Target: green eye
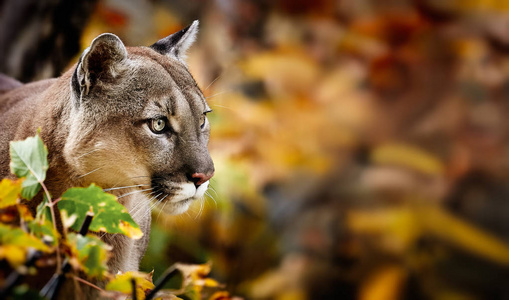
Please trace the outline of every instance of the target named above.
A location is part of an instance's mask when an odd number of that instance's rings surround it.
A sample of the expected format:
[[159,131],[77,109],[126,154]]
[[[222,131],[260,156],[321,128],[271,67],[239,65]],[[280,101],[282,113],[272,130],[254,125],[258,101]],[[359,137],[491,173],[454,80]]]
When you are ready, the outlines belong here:
[[207,119],[206,115],[211,112],[213,111],[209,109],[210,110],[205,111],[201,116],[200,121],[200,128],[203,129],[204,129],[205,125],[206,125]]
[[205,114],[202,114],[201,116],[200,123],[200,127],[202,130],[205,126],[206,121],[206,117]]
[[163,118],[159,118],[157,119],[153,119],[149,121],[149,127],[153,133],[158,134],[164,133],[167,129],[167,121]]

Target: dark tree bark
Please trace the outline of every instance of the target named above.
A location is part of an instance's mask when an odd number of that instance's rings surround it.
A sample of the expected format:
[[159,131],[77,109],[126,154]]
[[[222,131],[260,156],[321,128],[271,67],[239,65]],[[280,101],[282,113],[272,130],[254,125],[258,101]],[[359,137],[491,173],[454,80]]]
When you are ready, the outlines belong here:
[[15,78],[23,82],[27,82],[39,79],[58,76],[80,49],[80,37],[89,17],[93,11],[97,0],[0,0],[0,72]]

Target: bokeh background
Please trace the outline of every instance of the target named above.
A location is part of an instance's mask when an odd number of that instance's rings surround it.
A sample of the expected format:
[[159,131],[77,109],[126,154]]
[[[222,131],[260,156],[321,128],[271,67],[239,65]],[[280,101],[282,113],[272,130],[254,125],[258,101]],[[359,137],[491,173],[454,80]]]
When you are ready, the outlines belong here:
[[195,19],[200,20],[200,35],[189,53],[188,65],[214,112],[209,115],[212,128],[210,150],[217,169],[207,197],[182,216],[170,216],[154,211],[150,247],[141,267],[146,271],[155,270],[155,279],[173,262],[213,263],[212,277],[224,283],[229,293],[248,299],[509,299],[509,0],[259,0],[155,0],[149,1],[117,0],[71,1],[5,0],[0,2],[0,71],[25,82],[59,75],[71,66],[96,35],[105,32],[115,33],[128,45],[148,45],[190,24]]

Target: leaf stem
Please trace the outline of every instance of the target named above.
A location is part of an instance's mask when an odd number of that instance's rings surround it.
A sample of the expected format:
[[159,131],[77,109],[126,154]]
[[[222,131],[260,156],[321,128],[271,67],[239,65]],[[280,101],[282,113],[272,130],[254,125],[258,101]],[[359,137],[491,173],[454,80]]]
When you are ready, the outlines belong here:
[[[36,176],[38,181],[41,185],[45,193],[49,203],[48,207],[49,206],[53,222],[53,226],[56,232],[58,232],[55,215],[54,206],[51,196],[48,190],[43,181],[42,181]],[[60,242],[58,238],[57,239],[56,255],[57,261],[57,271],[59,271],[61,267],[60,247]]]
[[54,200],[49,204],[46,205],[48,206],[53,206],[58,203],[58,202],[62,200],[62,198],[56,198],[58,199]]

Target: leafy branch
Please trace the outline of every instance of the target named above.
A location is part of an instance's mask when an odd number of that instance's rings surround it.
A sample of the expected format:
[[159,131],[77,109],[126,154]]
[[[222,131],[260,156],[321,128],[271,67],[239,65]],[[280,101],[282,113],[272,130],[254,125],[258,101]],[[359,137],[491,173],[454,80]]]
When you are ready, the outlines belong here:
[[[206,277],[210,271],[210,265],[189,265],[177,264],[169,268],[155,286],[152,282],[152,274],[131,271],[114,275],[109,273],[107,264],[112,247],[101,240],[97,235],[89,234],[89,231],[125,235],[133,239],[141,238],[143,233],[124,206],[120,204],[115,196],[105,192],[99,187],[93,184],[88,187],[69,188],[59,199],[52,199],[50,192],[44,183],[48,166],[48,151],[38,134],[23,141],[11,142],[10,148],[11,160],[11,170],[19,179],[3,179],[0,183],[0,215],[14,213],[18,217],[0,218],[2,222],[6,220],[12,220],[6,224],[0,223],[0,260],[6,260],[12,269],[11,274],[5,278],[1,278],[0,299],[7,299],[15,293],[16,287],[22,285],[29,269],[37,269],[38,262],[44,257],[56,257],[56,272],[39,293],[41,297],[55,300],[64,281],[68,278],[97,290],[102,296],[117,299],[129,296],[133,299],[179,299],[176,295],[185,294],[192,299],[202,299],[201,293],[204,288],[218,289],[220,285],[215,281]],[[161,289],[170,278],[180,273],[184,279],[181,288],[175,291]],[[42,201],[37,207],[35,218],[21,199],[31,202],[42,190]],[[105,283],[104,289],[89,280],[99,280]],[[58,219],[62,220],[62,227],[60,232],[56,223]],[[221,299],[230,299],[224,296],[226,292],[221,292]],[[76,274],[85,274],[85,279]]]

